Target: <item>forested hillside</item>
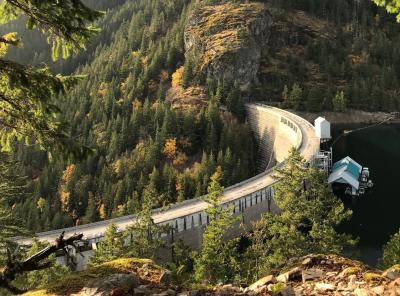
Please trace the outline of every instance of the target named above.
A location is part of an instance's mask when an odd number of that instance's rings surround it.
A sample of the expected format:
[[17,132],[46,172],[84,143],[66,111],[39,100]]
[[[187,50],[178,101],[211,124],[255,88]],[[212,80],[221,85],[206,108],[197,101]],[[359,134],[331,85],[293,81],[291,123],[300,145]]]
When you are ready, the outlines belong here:
[[264,52],[259,75],[260,80],[258,98],[265,100],[285,100],[288,107],[316,112],[323,110],[344,111],[351,108],[373,111],[382,110],[388,111],[399,110],[400,104],[398,85],[400,74],[399,46],[400,42],[400,26],[396,23],[395,16],[389,14],[382,8],[377,7],[372,1],[366,0],[312,0],[308,1],[296,0],[286,1],[264,1],[271,7],[270,12],[274,18],[273,26],[269,44]]
[[[243,117],[237,118],[229,112],[220,113],[221,86],[217,83],[207,94],[208,101],[199,108],[190,109],[172,108],[164,101],[166,92],[171,86],[172,74],[184,64],[183,32],[187,16],[191,8],[191,0],[140,0],[118,5],[122,1],[114,1],[105,17],[97,24],[104,29],[91,45],[92,49],[61,63],[65,73],[83,63],[76,73],[87,76],[65,97],[60,97],[58,104],[63,111],[62,119],[69,123],[76,141],[92,149],[93,153],[84,161],[69,161],[55,154],[50,156],[33,146],[27,147],[22,143],[16,143],[13,150],[14,157],[21,163],[30,181],[30,196],[10,205],[18,216],[24,219],[29,228],[36,231],[70,226],[133,213],[140,208],[142,200],[146,197],[151,197],[153,208],[202,195],[206,192],[209,178],[219,165],[224,171],[223,184],[228,186],[255,174],[254,160],[256,152],[249,127],[243,121]],[[31,61],[49,60],[50,56],[45,56]],[[175,84],[183,78],[175,74]],[[39,43],[45,50],[48,46]],[[18,49],[10,54],[11,59]],[[28,55],[25,59],[33,58]]]
[[[316,112],[323,110],[345,111],[350,108],[391,111],[400,108],[397,83],[400,72],[399,47],[400,31],[393,17],[367,0],[269,1],[250,3],[238,1],[145,0],[135,1],[87,1],[88,6],[107,11],[97,24],[102,30],[88,46],[88,50],[62,61],[52,62],[50,47],[36,31],[23,32],[24,47],[10,50],[7,57],[27,64],[40,65],[45,61],[54,71],[87,75],[70,93],[56,101],[62,110],[62,119],[69,123],[74,139],[93,150],[93,154],[83,161],[67,160],[56,154],[49,155],[33,146],[15,143],[13,151],[14,159],[20,162],[29,180],[30,195],[9,205],[35,231],[80,224],[132,213],[139,209],[144,196],[151,196],[155,207],[205,194],[210,174],[220,165],[223,170],[223,185],[227,186],[255,174],[257,149],[245,120],[243,103],[248,100],[283,101],[283,107]],[[17,21],[0,28],[3,32],[20,31],[23,22]],[[200,34],[202,40],[191,34]],[[191,27],[186,26],[190,18]]]

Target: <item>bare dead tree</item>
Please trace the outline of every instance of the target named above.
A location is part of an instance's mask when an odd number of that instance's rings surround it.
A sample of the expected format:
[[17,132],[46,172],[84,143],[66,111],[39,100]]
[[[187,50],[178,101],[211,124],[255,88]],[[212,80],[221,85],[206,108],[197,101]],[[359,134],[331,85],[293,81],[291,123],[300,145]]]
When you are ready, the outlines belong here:
[[51,267],[51,263],[48,262],[44,263],[40,263],[45,259],[59,250],[62,250],[67,253],[67,247],[69,246],[76,247],[74,243],[82,239],[83,234],[76,234],[64,240],[64,233],[63,231],[57,239],[55,243],[43,249],[32,256],[22,261],[16,259],[14,255],[8,250],[8,257],[6,265],[0,272],[0,288],[4,288],[16,294],[20,294],[25,292],[13,286],[11,283],[16,277],[17,275],[36,270],[40,270],[45,269]]

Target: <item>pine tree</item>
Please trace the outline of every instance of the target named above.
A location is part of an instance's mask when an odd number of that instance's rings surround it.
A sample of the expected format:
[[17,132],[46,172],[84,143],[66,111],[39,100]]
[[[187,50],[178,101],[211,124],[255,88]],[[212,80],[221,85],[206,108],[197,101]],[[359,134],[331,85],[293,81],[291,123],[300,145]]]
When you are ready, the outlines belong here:
[[201,251],[195,261],[195,276],[198,281],[204,281],[211,284],[219,282],[224,282],[231,277],[237,263],[233,254],[235,251],[233,247],[233,241],[226,241],[226,236],[227,232],[237,220],[233,215],[232,207],[224,208],[221,203],[224,189],[220,183],[222,176],[222,171],[220,166],[216,171],[210,179],[210,183],[208,187],[208,194],[204,199],[209,205],[206,211],[210,221],[203,235],[203,243]]
[[347,109],[347,102],[343,91],[339,91],[341,92],[337,92],[332,101],[333,106],[333,110],[337,112],[345,112]]
[[[16,138],[36,141],[43,146],[54,145],[63,149],[67,148],[76,155],[82,153],[82,147],[77,147],[74,142],[70,141],[64,125],[56,119],[55,114],[61,110],[50,99],[61,92],[66,92],[67,87],[76,82],[77,78],[56,76],[50,73],[49,68],[37,69],[10,61],[4,59],[8,46],[17,46],[20,42],[15,33],[10,33],[0,37],[0,103],[2,107],[0,113],[0,136],[3,140],[1,148],[10,150],[10,142]],[[23,14],[27,16],[26,24],[28,29],[38,28],[47,35],[53,49],[53,57],[57,58],[61,52],[65,59],[71,53],[83,48],[88,39],[97,31],[94,27],[86,25],[87,21],[92,22],[102,14],[86,7],[81,1],[69,0],[58,2],[47,0],[41,1],[7,0],[0,3],[0,18],[2,23],[6,23],[16,19]]]
[[393,265],[400,264],[400,229],[399,232],[398,232],[392,236],[388,242],[383,248],[383,256],[381,264],[382,268],[389,268],[393,266]]
[[89,260],[88,265],[91,266],[98,265],[102,263],[106,262],[122,257],[127,254],[127,250],[124,244],[124,234],[118,230],[118,227],[114,224],[110,224],[105,231],[103,240],[99,243],[97,249],[94,250],[92,255]]
[[[13,244],[10,238],[14,236],[26,234],[26,231],[21,226],[21,222],[9,208],[10,204],[14,203],[16,199],[24,197],[26,193],[26,180],[14,172],[14,168],[18,165],[14,162],[10,161],[8,155],[0,153],[0,249],[4,249]],[[39,221],[32,221],[36,223]]]
[[183,74],[182,80],[182,84],[183,88],[185,88],[189,87],[193,77],[193,67],[194,69],[193,59],[192,57],[188,57],[185,62]]
[[285,85],[283,90],[282,93],[282,99],[284,103],[284,106],[288,108],[291,108],[292,107],[291,104],[289,97],[289,90],[287,85]]
[[303,93],[301,88],[299,84],[298,83],[294,83],[290,92],[289,99],[291,105],[293,109],[298,110],[299,110],[301,103]]
[[253,225],[255,230],[249,237],[253,245],[249,252],[255,252],[253,258],[258,258],[257,267],[259,272],[267,272],[283,263],[290,258],[304,255],[309,253],[340,254],[346,247],[353,246],[356,242],[348,235],[338,233],[335,228],[343,221],[349,219],[352,214],[350,210],[346,210],[342,202],[334,196],[326,181],[325,173],[316,168],[306,166],[305,161],[297,150],[292,149],[285,163],[284,167],[276,170],[275,177],[280,180],[274,187],[274,201],[280,210],[279,214],[266,213],[261,220]]
[[373,0],[374,3],[380,6],[385,7],[388,12],[391,13],[397,14],[397,21],[400,22],[400,1],[398,0]]
[[154,187],[150,185],[145,188],[143,192],[141,207],[141,210],[136,213],[134,225],[128,226],[126,232],[128,237],[130,237],[130,242],[128,247],[129,255],[134,257],[145,258],[153,258],[157,250],[165,246],[165,242],[161,238],[161,234],[168,232],[169,226],[157,225],[152,218],[152,210],[156,200],[157,195],[158,195]]
[[323,96],[321,89],[319,86],[313,86],[310,90],[307,97],[306,103],[306,107],[307,111],[312,112],[318,112],[322,110]]

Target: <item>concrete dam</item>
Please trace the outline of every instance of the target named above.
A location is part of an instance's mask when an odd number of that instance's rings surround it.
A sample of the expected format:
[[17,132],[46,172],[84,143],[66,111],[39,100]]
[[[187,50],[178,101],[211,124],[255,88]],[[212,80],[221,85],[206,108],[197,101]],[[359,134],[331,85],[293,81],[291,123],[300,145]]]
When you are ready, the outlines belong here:
[[[287,111],[257,103],[247,104],[248,121],[260,147],[260,169],[263,173],[225,189],[223,199],[223,207],[232,206],[235,214],[242,214],[244,224],[249,226],[251,222],[259,219],[262,213],[269,212],[275,212],[277,208],[272,201],[272,185],[277,181],[272,176],[274,167],[282,165],[292,147],[298,149],[307,162],[312,163],[315,155],[319,152],[320,140],[316,135],[314,126],[304,119]],[[163,225],[170,225],[173,230],[171,234],[164,234],[165,240],[182,239],[185,244],[196,249],[200,248],[204,230],[208,222],[208,218],[205,210],[209,205],[200,199],[196,198],[172,205],[166,210],[158,209],[154,210],[153,218],[155,223]],[[109,220],[36,234],[38,239],[53,242],[64,230],[66,237],[78,233],[83,233],[83,244],[87,247],[83,253],[84,257],[76,253],[75,249],[70,249],[70,255],[73,259],[76,269],[80,270],[84,268],[92,248],[96,248],[96,244],[101,241],[108,224],[115,223],[121,231],[133,223],[135,219],[134,214]],[[15,240],[22,244],[29,244],[31,239],[19,238]],[[66,256],[59,256],[58,261],[65,264]]]

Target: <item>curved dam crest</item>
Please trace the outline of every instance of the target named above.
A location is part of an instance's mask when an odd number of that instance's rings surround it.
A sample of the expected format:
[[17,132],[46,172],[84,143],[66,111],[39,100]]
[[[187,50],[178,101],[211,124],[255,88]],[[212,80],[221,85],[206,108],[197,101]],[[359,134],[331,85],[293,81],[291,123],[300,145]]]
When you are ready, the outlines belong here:
[[[276,212],[277,208],[272,201],[272,186],[276,181],[272,176],[274,167],[282,165],[292,147],[298,149],[306,161],[312,163],[315,154],[319,152],[320,144],[320,139],[316,136],[314,126],[304,119],[287,111],[258,103],[246,104],[248,116],[248,121],[260,147],[259,169],[263,173],[239,183],[225,189],[223,199],[223,207],[233,206],[233,213],[243,215],[243,225],[250,226],[251,222],[259,219],[264,212]],[[153,218],[156,224],[169,225],[174,229],[172,233],[163,235],[166,240],[182,239],[184,243],[195,249],[201,248],[203,232],[209,220],[205,211],[209,204],[198,198],[171,205],[166,209],[158,209],[154,210]],[[90,248],[95,248],[97,243],[101,241],[108,224],[115,223],[121,231],[134,222],[134,214],[104,221],[62,229],[49,231],[35,234],[38,239],[53,242],[64,230],[66,237],[78,233],[84,233],[84,240],[88,250],[84,252],[84,257],[75,254],[75,250],[71,248],[70,252],[77,270],[84,269],[88,258],[92,252]],[[30,244],[31,238],[16,238],[16,241],[22,244]],[[65,264],[66,256],[58,257],[60,263]],[[239,232],[239,227],[235,227],[234,232]]]

